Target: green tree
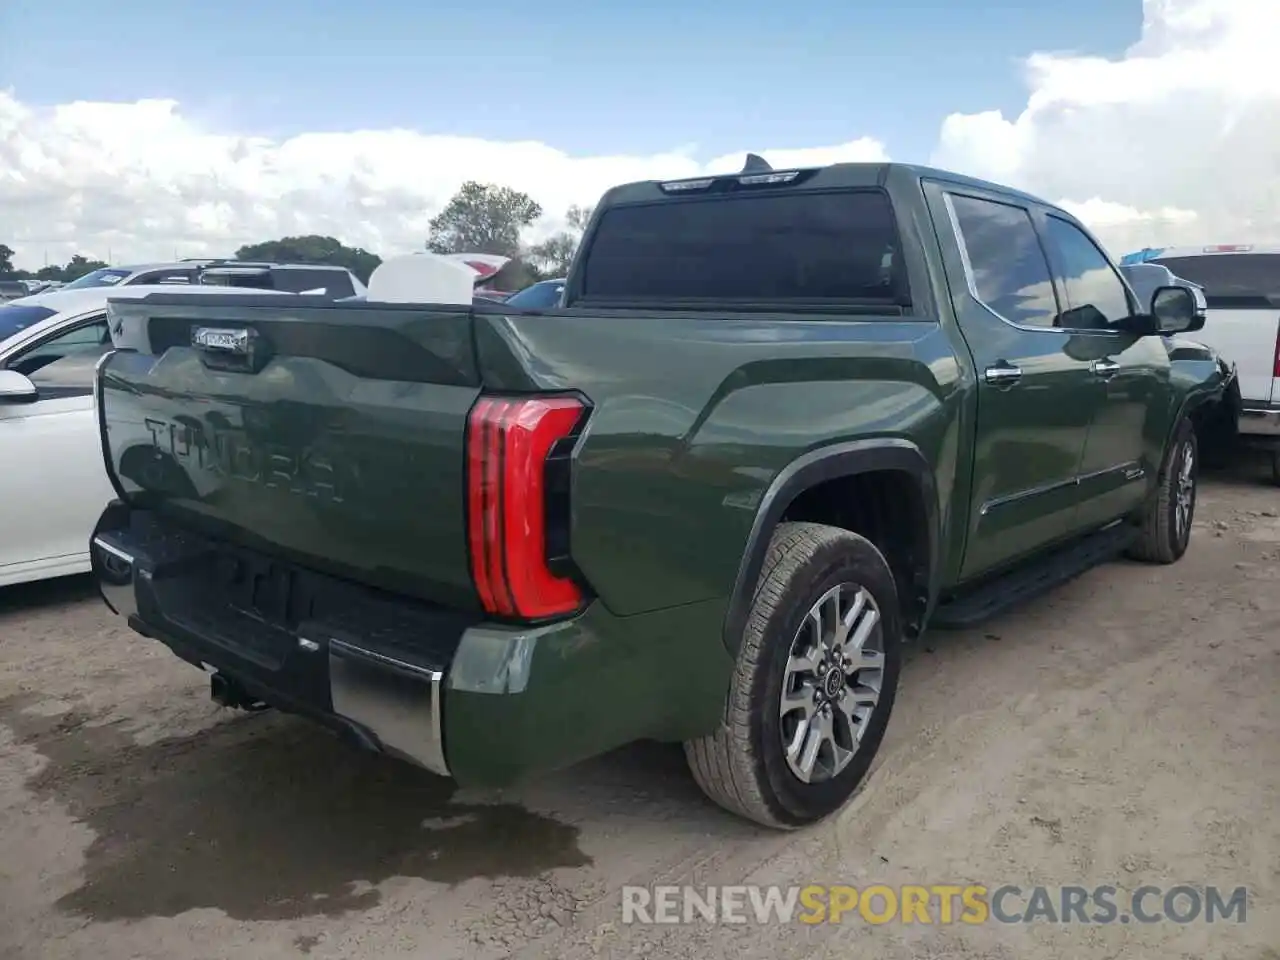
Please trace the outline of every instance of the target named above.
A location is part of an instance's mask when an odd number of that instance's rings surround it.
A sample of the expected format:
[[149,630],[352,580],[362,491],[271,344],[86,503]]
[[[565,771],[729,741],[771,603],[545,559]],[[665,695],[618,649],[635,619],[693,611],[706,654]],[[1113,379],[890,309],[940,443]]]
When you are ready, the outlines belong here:
[[571,205],[566,214],[566,220],[570,229],[580,237],[584,233],[594,211],[594,206]]
[[565,216],[567,229],[558,232],[530,248],[527,254],[527,258],[543,278],[563,277],[567,272],[594,209],[575,205],[570,207]]
[[109,266],[105,261],[88,259],[82,255],[76,253],[62,269],[62,281],[70,282],[96,270]]
[[14,251],[5,244],[0,243],[0,278],[8,278],[14,271],[12,259],[14,255]]
[[441,212],[431,219],[426,247],[429,251],[442,254],[459,253],[484,253],[516,258],[521,252],[520,233],[542,214],[541,206],[526,194],[508,187],[468,181],[455,194]]
[[242,246],[235,252],[238,260],[335,265],[347,268],[363,282],[367,283],[370,275],[382,261],[380,257],[361,248],[346,247],[334,237],[315,235],[289,237]]

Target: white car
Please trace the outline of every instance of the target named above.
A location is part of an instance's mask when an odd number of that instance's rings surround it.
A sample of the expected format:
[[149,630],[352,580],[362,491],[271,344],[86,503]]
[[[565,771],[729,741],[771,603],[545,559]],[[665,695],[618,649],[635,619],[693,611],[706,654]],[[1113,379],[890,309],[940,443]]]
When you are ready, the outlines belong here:
[[[102,287],[50,292],[0,306],[0,586],[86,572],[90,570],[88,544],[95,523],[114,493],[107,478],[93,404],[93,384],[96,362],[112,345],[106,318],[107,300],[174,292],[173,286],[131,286],[126,290]],[[191,286],[183,289],[183,294],[291,294],[245,288]]]
[[[292,293],[325,295],[337,299],[364,294],[365,286],[348,268],[326,264],[286,264],[250,261],[209,259],[191,259],[174,262],[102,267],[61,286],[62,290],[72,290],[113,288],[119,290],[126,287],[164,285],[171,289],[175,286],[221,285]],[[22,293],[17,292],[24,304],[32,301]]]

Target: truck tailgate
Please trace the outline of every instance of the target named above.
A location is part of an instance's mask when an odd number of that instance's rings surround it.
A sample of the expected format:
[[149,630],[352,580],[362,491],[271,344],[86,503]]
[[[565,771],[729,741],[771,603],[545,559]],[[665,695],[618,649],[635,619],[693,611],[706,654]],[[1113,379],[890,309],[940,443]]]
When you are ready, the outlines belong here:
[[101,366],[98,393],[105,460],[126,500],[179,519],[200,530],[346,577],[451,606],[473,607],[479,604],[469,571],[464,489],[466,420],[480,389],[469,311],[464,307],[335,303],[300,298],[283,307],[277,298],[164,295],[110,303],[112,337],[118,349]]
[[1277,338],[1280,333],[1280,311],[1269,307],[1237,309],[1211,307],[1207,312],[1204,328],[1192,336],[1218,351],[1224,359],[1236,362],[1242,400],[1248,405],[1268,404],[1280,399],[1274,391],[1274,379]]

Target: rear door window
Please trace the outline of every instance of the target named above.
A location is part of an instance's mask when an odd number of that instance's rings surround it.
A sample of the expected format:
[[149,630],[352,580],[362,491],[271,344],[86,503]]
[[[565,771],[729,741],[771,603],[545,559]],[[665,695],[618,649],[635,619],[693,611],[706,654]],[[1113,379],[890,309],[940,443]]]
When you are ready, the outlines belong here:
[[584,299],[622,301],[710,301],[726,305],[752,303],[854,301],[908,307],[910,298],[893,209],[883,190],[838,192],[785,192],[768,195],[734,195],[613,207],[602,215],[586,251],[580,295]]
[[350,277],[345,271],[337,270],[280,269],[271,271],[273,289],[294,293],[304,293],[322,289],[325,296],[336,298],[353,296],[355,292]]
[[1165,266],[1177,276],[1203,287],[1209,308],[1267,308],[1280,306],[1280,254],[1234,253],[1162,258],[1151,261]]
[[1021,326],[1052,327],[1057,325],[1059,310],[1048,263],[1028,211],[1022,207],[975,197],[952,194],[948,199],[955,214],[978,300],[1001,318]]
[[174,270],[170,269],[147,272],[136,276],[130,280],[128,285],[183,284],[190,284],[194,278],[194,270]]

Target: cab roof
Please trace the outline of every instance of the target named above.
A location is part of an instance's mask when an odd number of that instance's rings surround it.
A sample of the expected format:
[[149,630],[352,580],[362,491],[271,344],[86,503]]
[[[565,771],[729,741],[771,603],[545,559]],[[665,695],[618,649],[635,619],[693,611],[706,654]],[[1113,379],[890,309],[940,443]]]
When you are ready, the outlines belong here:
[[806,189],[886,187],[896,181],[900,186],[909,181],[938,180],[957,186],[998,193],[1023,202],[1053,208],[1076,220],[1070,212],[1045,199],[1005,185],[925,165],[887,161],[877,162],[843,162],[817,166],[771,168],[756,156],[752,156],[743,169],[711,172],[683,178],[637,181],[617,186],[607,191],[601,199],[600,206],[651,201],[680,191],[671,189],[671,185],[709,183],[734,177],[767,177],[795,174],[804,175]]

